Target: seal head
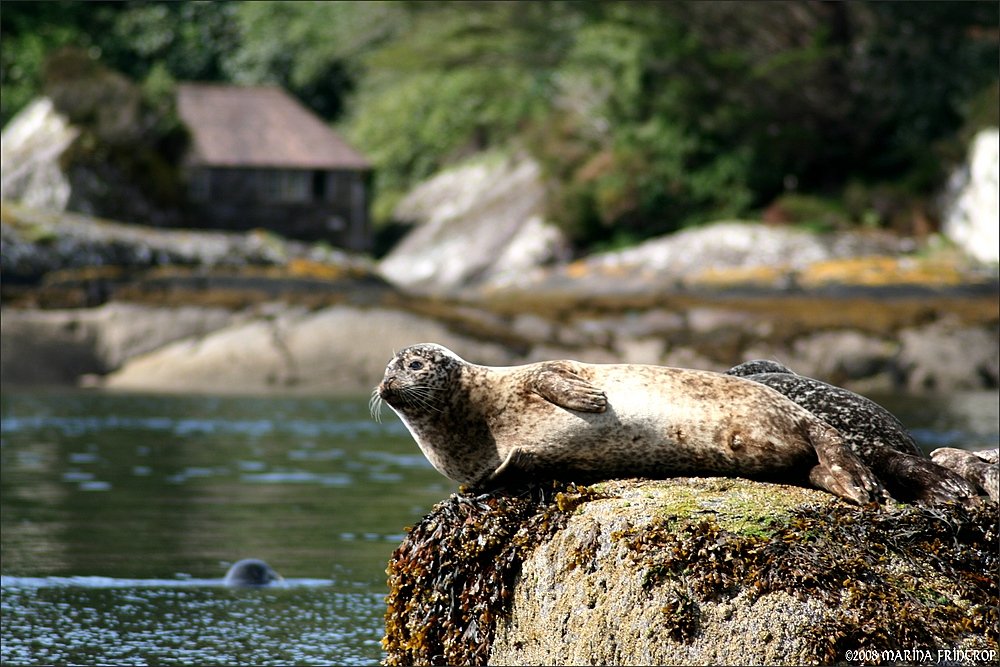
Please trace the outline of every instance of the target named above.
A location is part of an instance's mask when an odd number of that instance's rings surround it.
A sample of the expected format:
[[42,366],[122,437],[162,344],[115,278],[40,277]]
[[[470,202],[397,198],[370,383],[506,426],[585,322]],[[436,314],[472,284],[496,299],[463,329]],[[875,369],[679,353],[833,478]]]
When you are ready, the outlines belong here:
[[[445,347],[435,344],[426,343],[408,347],[394,357],[388,364],[382,381],[375,390],[375,395],[398,411],[410,412],[422,410],[441,410],[440,404],[447,401],[448,388],[457,378],[464,361]],[[372,407],[377,409],[377,401]]]
[[232,587],[260,587],[269,585],[273,583],[283,581],[283,577],[262,560],[249,558],[241,560],[233,564],[228,570],[224,580],[224,585]]
[[408,347],[397,353],[387,366],[382,380],[373,392],[370,404],[373,415],[378,418],[382,402],[387,403],[407,428],[429,462],[446,477],[467,484],[476,484],[492,474],[501,462],[482,407],[488,399],[474,401],[472,397],[484,391],[486,367],[470,364],[450,350],[438,344],[424,343]]

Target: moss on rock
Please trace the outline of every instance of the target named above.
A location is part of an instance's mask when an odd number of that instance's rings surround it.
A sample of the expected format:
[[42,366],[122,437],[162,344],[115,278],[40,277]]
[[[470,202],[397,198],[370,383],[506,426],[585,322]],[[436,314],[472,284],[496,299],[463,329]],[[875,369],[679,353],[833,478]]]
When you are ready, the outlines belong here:
[[851,649],[998,649],[997,530],[994,505],[971,510],[949,506],[932,510],[900,505],[884,509],[851,507],[820,491],[737,479],[680,478],[660,481],[618,480],[588,487],[562,486],[528,491],[521,494],[455,495],[438,505],[405,539],[390,561],[385,646],[388,664],[692,664],[822,664],[844,661]]

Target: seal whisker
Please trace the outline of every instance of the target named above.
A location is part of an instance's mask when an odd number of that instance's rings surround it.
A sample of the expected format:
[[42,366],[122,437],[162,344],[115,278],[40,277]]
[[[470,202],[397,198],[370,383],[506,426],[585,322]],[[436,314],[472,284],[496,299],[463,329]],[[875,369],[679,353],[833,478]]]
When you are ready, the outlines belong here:
[[368,405],[370,414],[377,423],[381,423],[381,411],[383,400],[379,394],[377,387],[372,393]]
[[425,388],[419,385],[414,385],[403,388],[400,392],[401,396],[405,401],[410,402],[424,409],[442,412],[442,408],[436,405],[424,392]]
[[406,387],[407,389],[423,391],[424,392],[442,392],[446,389],[439,387],[435,387],[430,385],[424,384],[413,384]]

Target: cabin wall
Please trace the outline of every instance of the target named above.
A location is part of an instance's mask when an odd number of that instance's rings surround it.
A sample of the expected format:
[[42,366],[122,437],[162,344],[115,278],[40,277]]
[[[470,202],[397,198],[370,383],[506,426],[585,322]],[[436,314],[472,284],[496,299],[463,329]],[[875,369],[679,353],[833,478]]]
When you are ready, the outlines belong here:
[[322,241],[351,250],[364,251],[370,248],[369,197],[370,173],[365,171],[337,170],[223,168],[191,167],[188,171],[189,224],[193,226],[238,230],[265,228],[287,237],[313,241]]

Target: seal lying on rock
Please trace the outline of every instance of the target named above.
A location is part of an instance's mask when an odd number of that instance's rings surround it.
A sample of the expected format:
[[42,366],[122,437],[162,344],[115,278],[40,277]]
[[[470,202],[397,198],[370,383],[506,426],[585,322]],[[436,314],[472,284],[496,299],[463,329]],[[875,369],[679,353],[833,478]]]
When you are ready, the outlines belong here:
[[470,363],[438,344],[418,344],[400,351],[388,364],[383,380],[372,393],[372,413],[376,415],[383,399],[398,414],[431,464],[446,477],[469,486],[494,486],[527,478],[598,479],[633,476],[671,476],[703,473],[811,481],[815,485],[859,505],[886,496],[877,479],[845,443],[835,429],[785,397],[758,383],[720,373],[645,365],[596,365],[564,360],[509,367],[488,367]]
[[798,375],[779,363],[766,360],[753,360],[730,369],[727,374],[752,380],[776,390],[838,430],[849,446],[886,486],[892,495],[900,500],[933,503],[956,501],[968,504],[977,494],[977,490],[960,475],[937,464],[924,456],[916,443],[896,417],[875,402],[853,392],[807,377]]
[[985,493],[995,502],[1000,502],[1000,450],[996,449],[977,451],[964,450],[955,448],[946,447],[936,449],[930,453],[931,459],[940,466],[950,469],[960,475],[967,481]]

